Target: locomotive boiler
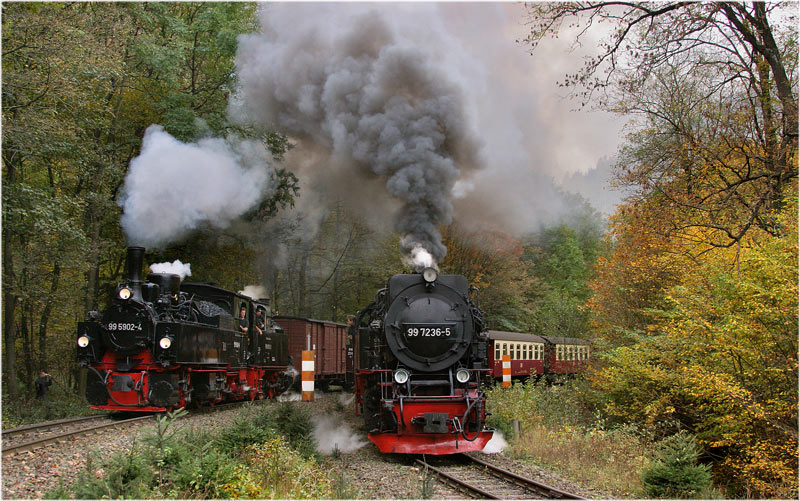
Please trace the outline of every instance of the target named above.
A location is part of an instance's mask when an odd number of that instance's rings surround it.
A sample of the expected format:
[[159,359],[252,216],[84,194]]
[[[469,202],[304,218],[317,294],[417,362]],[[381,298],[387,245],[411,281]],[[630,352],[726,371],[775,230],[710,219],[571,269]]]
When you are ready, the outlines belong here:
[[103,410],[157,412],[190,405],[211,405],[226,401],[272,397],[291,386],[286,336],[272,321],[268,300],[256,300],[206,283],[182,283],[180,275],[155,273],[142,280],[144,247],[129,247],[127,253],[127,272],[125,280],[116,286],[107,306],[102,312],[91,311],[77,329],[77,358],[80,365],[89,369],[85,396],[93,408]]
[[482,450],[494,432],[485,426],[485,396],[481,388],[482,381],[488,376],[487,343],[482,312],[469,297],[470,287],[465,277],[458,275],[439,275],[435,269],[427,268],[420,274],[399,274],[390,278],[386,287],[377,292],[376,300],[358,314],[354,328],[356,362],[356,411],[364,416],[369,438],[383,452],[423,454],[448,454]]

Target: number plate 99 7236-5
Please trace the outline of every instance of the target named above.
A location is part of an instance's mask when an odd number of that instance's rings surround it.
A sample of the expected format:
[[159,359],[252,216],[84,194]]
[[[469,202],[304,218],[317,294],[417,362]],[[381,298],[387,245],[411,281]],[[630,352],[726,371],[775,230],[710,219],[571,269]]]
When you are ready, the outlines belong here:
[[452,324],[428,324],[424,325],[416,324],[403,324],[403,332],[406,338],[419,337],[448,337],[455,334],[455,326]]

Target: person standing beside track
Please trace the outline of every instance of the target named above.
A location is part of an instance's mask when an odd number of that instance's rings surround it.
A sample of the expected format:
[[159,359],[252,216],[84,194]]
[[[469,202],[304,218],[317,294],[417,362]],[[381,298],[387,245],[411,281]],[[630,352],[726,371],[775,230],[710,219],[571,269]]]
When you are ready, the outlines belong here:
[[52,385],[52,381],[51,376],[43,371],[41,371],[38,378],[36,379],[35,384],[36,397],[38,400],[47,401],[47,388]]

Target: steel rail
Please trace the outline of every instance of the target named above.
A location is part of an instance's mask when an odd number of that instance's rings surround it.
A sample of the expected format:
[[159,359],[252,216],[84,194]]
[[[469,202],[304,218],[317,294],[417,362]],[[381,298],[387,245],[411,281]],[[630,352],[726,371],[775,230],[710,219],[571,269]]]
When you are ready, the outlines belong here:
[[[468,459],[473,466],[477,466],[487,474],[508,484],[512,484],[530,493],[545,499],[585,499],[577,495],[563,491],[546,484],[519,475],[463,453],[461,457]],[[433,466],[419,458],[416,463],[436,474],[442,482],[472,498],[485,499],[504,499],[503,494],[499,495],[458,478],[451,474]]]
[[109,414],[95,414],[97,415],[75,417],[26,425],[6,430],[2,430],[2,436],[4,439],[17,434],[55,427],[65,424],[69,424],[109,417]]
[[2,457],[11,456],[20,452],[30,451],[52,444],[64,441],[68,438],[98,431],[107,428],[120,426],[147,419],[151,419],[156,416],[154,414],[130,419],[97,425],[92,427],[75,430],[39,439],[28,441],[20,444],[4,446],[2,452]]
[[[164,414],[160,413],[158,414],[150,414],[125,420],[117,421],[71,431],[33,440],[28,441],[18,444],[3,446],[2,451],[2,457],[11,456],[19,452],[30,451],[52,444],[64,441],[69,438],[102,430],[106,428],[120,426],[147,419],[151,419]],[[262,403],[267,400],[250,401],[236,402],[227,404],[217,405],[192,410],[190,415],[221,411],[230,409],[253,403]],[[38,425],[30,425],[27,430],[56,426],[60,424],[79,422],[83,420],[89,420],[85,417],[63,420],[58,424],[50,423],[42,423]],[[20,428],[8,431],[20,430]],[[96,418],[99,416],[94,416],[91,418]]]
[[471,497],[479,499],[500,499],[500,498],[488,492],[483,490],[478,487],[463,481],[429,464],[422,460],[418,459],[415,461],[426,469],[434,472],[445,483]]
[[546,497],[548,499],[586,499],[580,496],[566,492],[551,486],[516,474],[492,464],[481,460],[469,455],[464,455],[472,462],[487,470],[487,472],[497,477],[514,483],[524,488],[535,492]]

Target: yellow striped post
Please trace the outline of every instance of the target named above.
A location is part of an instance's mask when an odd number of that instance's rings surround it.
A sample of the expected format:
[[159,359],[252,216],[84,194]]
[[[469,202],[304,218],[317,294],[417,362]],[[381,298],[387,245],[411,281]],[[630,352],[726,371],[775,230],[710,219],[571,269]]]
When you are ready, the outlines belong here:
[[510,355],[502,355],[502,372],[503,378],[502,387],[506,388],[511,387],[511,362]]
[[302,401],[314,401],[314,351],[302,351],[302,366],[301,377]]

